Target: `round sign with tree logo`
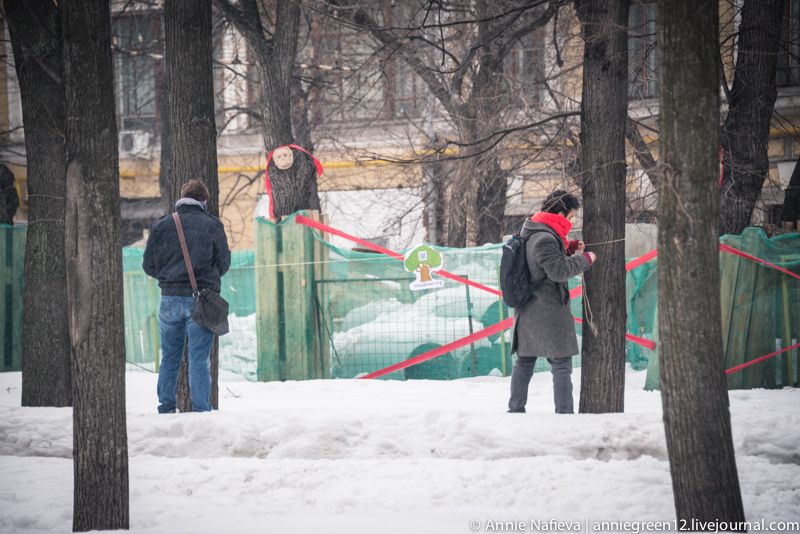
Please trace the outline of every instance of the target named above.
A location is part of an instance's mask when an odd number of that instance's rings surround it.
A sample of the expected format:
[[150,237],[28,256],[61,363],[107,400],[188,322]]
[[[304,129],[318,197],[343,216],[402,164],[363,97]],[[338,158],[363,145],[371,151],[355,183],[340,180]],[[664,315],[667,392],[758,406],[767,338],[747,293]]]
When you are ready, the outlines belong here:
[[443,287],[445,281],[434,279],[431,274],[442,269],[443,265],[443,259],[441,253],[435,248],[429,244],[425,243],[415,247],[407,252],[404,259],[404,266],[407,271],[416,274],[416,280],[409,285],[412,291]]

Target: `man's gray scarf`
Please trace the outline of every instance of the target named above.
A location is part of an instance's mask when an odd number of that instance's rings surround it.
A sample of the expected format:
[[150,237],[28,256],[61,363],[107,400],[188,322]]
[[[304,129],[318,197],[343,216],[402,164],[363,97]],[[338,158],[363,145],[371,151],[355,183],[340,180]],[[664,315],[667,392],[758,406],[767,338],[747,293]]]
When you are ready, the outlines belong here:
[[181,198],[176,202],[175,207],[176,212],[177,208],[182,205],[194,205],[199,206],[203,208],[203,210],[207,212],[207,207],[206,203],[190,198]]

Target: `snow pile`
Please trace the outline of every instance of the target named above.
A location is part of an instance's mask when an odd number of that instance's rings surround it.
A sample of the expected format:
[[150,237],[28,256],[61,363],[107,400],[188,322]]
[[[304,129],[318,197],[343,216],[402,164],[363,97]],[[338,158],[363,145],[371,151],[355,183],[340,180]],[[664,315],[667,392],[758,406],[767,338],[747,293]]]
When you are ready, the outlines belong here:
[[[534,375],[527,414],[505,414],[510,379],[487,377],[446,382],[338,380],[255,384],[226,373],[220,378],[220,411],[211,413],[156,415],[155,374],[128,373],[127,390],[132,530],[147,532],[395,532],[468,533],[474,519],[485,533],[487,521],[570,521],[672,521],[674,512],[659,393],[643,391],[645,373],[627,369],[626,414],[555,416],[549,374]],[[71,409],[20,408],[20,373],[0,373],[0,532],[70,532],[72,501],[72,460]],[[800,517],[800,391],[733,391],[730,396],[738,470],[748,520],[787,521]],[[574,370],[575,394],[579,391],[580,370]]]

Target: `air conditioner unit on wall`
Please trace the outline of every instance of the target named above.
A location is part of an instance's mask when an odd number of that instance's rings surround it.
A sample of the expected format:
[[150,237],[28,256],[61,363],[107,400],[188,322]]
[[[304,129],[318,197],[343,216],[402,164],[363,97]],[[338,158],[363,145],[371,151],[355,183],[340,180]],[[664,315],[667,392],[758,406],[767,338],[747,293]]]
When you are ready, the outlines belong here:
[[119,133],[119,151],[121,155],[128,155],[141,156],[146,154],[150,148],[150,133],[146,131],[136,130],[121,130]]

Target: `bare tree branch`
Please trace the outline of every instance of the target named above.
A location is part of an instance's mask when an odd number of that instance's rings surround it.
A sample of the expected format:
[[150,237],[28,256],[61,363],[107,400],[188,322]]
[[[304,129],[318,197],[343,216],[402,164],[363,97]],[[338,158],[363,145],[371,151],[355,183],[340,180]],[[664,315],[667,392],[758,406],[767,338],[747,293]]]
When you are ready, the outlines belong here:
[[[471,19],[463,19],[450,22],[430,24],[423,23],[416,26],[398,27],[400,26],[388,26],[379,28],[378,31],[386,31],[390,32],[401,31],[418,31],[429,29],[449,28],[495,21],[513,14],[519,14],[549,2],[551,0],[532,0],[518,7],[496,15]],[[322,2],[322,4],[336,10],[345,10],[349,8],[351,13],[355,8],[352,6],[341,6],[338,1]],[[328,12],[317,10],[312,8],[313,11],[326,16],[330,16]],[[343,19],[337,19],[345,25],[353,23]],[[358,27],[358,23],[353,26]]]
[[[499,145],[500,142],[511,134],[544,125],[552,121],[580,115],[579,111],[561,113],[550,116],[540,121],[519,126],[492,133],[488,136],[473,142],[461,142],[450,140],[446,140],[443,146],[436,149],[431,153],[419,158],[373,158],[372,161],[384,161],[393,163],[404,164],[419,163],[432,160],[437,161],[441,161],[445,159],[449,161],[454,161],[474,158],[487,153]],[[447,150],[452,146],[463,148],[478,146],[491,141],[489,145],[478,151],[465,156],[448,156],[442,159],[440,156],[446,155]]]
[[270,41],[265,35],[260,19],[257,6],[255,8],[256,12],[256,16],[251,16],[251,12],[254,7],[250,4],[255,4],[255,0],[241,0],[242,8],[241,10],[237,8],[228,0],[213,0],[214,4],[236,28],[252,42],[263,42],[266,46]]
[[[429,69],[424,61],[411,51],[405,50],[406,56],[405,60],[423,80],[442,105],[451,116],[458,116],[458,110],[448,90],[436,77],[433,71]],[[392,32],[381,28],[364,10],[359,7],[352,14],[352,20],[362,29],[367,29],[375,39],[386,47],[398,50],[404,42]]]
[[497,54],[496,61],[501,61],[509,53],[511,49],[517,42],[537,29],[547,24],[557,14],[558,10],[564,3],[564,0],[556,2],[551,2],[547,9],[543,12],[541,16],[530,23],[514,32],[506,41]]
[[659,185],[659,180],[657,172],[658,166],[639,131],[637,123],[628,116],[626,122],[626,139],[633,150],[635,155],[654,188],[657,189]]

